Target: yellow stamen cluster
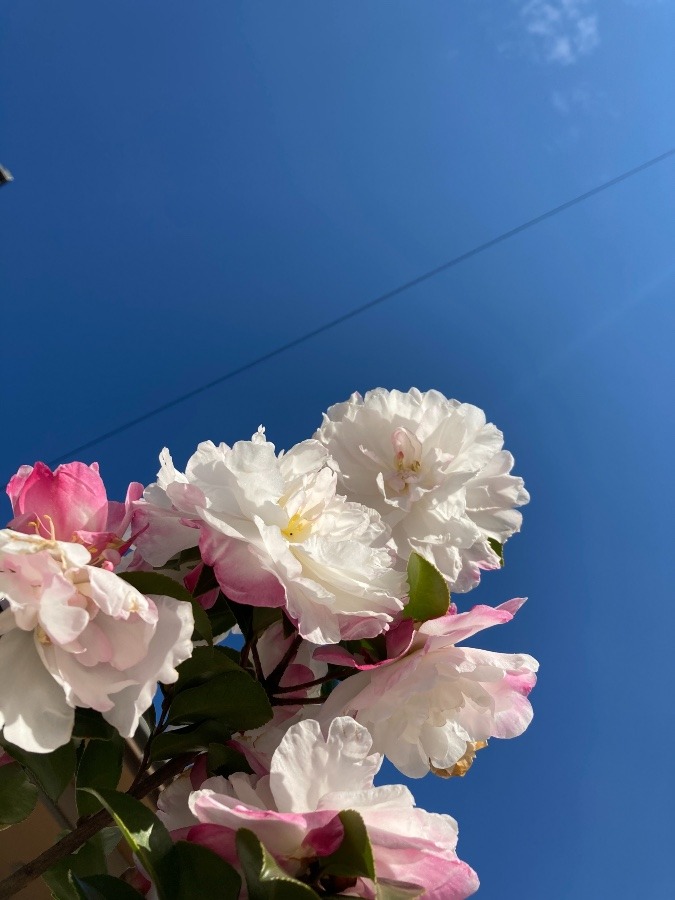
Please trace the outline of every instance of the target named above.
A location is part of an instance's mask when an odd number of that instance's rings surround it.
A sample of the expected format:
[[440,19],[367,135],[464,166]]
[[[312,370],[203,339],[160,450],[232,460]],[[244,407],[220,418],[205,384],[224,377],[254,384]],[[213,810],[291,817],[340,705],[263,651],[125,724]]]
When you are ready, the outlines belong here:
[[455,765],[446,769],[439,769],[430,764],[430,769],[432,773],[442,778],[459,777],[464,777],[473,764],[477,751],[487,746],[487,741],[468,742],[466,752],[458,761]]

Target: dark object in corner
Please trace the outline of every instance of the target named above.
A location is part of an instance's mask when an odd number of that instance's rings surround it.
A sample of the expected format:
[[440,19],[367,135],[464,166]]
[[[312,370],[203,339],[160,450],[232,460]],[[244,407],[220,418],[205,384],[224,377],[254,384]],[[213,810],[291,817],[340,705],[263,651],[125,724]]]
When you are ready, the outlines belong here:
[[0,186],[1,186],[14,180],[12,174],[7,169],[0,165]]

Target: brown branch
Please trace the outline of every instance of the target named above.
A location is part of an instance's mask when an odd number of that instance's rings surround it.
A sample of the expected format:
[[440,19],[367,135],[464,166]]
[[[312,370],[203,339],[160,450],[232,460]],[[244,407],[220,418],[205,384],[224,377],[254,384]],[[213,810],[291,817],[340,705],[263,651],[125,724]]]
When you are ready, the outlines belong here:
[[[112,822],[112,816],[103,808],[86,819],[74,830],[65,835],[62,839],[0,883],[0,898],[6,898],[14,895],[58,862],[75,852],[87,841]],[[171,760],[155,772],[150,775],[128,792],[131,796],[141,799],[159,787],[170,778],[181,773],[194,758],[195,754],[185,754]]]
[[280,698],[274,697],[271,702],[273,706],[285,705],[290,706],[298,706],[316,704],[320,704],[324,702],[325,698],[320,697],[316,698]]
[[277,689],[288,664],[299,649],[302,642],[302,637],[298,633],[292,641],[283,657],[267,678],[265,684],[268,694],[273,694]]
[[299,684],[285,687],[277,687],[274,692],[275,695],[295,692],[300,690],[304,690],[333,680],[337,680],[357,670],[345,667],[337,672],[331,673],[313,680]]

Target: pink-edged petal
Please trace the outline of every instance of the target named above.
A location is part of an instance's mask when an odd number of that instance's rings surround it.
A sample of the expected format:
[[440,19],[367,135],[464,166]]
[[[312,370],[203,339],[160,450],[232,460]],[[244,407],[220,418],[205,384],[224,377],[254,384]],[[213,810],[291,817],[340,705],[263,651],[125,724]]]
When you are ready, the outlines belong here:
[[193,647],[191,638],[194,627],[194,619],[190,603],[163,596],[153,596],[152,599],[157,608],[158,614],[157,624],[144,659],[123,672],[136,682],[113,695],[114,708],[104,713],[104,717],[124,736],[131,737],[135,733],[140,717],[150,706],[157,689],[157,682],[172,684],[178,679],[177,666],[192,655]]
[[126,497],[124,503],[113,501],[108,502],[107,519],[105,526],[106,531],[111,532],[120,538],[124,535],[131,522],[134,510],[134,503],[138,501],[142,498],[144,492],[144,488],[142,484],[135,482],[131,482],[128,487]]
[[43,462],[37,462],[28,474],[24,466],[11,481],[8,490],[13,503],[15,515],[35,514],[39,523],[44,523],[39,532],[48,537],[51,519],[57,539],[69,541],[73,533],[81,529],[99,531],[104,529],[108,502],[105,488],[96,464],[90,466],[77,462],[61,465],[53,472]]
[[222,589],[231,600],[249,605],[278,607],[285,605],[286,599],[284,587],[273,573],[263,568],[252,546],[242,541],[226,536],[208,528],[202,527],[199,545],[204,562],[213,567],[217,579]]
[[492,626],[509,622],[514,617],[515,613],[525,602],[526,598],[515,598],[496,607],[477,605],[465,613],[451,614],[424,622],[419,630],[420,634],[433,636],[442,635],[452,639],[452,643],[458,643],[470,637],[479,631]]

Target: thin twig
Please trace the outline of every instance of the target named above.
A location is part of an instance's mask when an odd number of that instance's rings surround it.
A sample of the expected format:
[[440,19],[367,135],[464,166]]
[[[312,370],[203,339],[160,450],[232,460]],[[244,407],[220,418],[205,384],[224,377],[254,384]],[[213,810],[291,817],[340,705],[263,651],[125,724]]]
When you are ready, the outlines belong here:
[[325,698],[320,697],[316,698],[297,699],[293,698],[278,698],[274,697],[272,700],[272,705],[278,706],[279,705],[287,705],[289,706],[293,705],[297,706],[313,704],[319,704],[324,702]]
[[355,670],[346,667],[342,670],[335,673],[330,673],[316,679],[296,685],[276,688],[274,692],[275,695],[289,693],[310,688],[334,680],[344,677],[344,675]]
[[265,679],[263,670],[257,645],[257,641],[255,638],[251,645],[251,654],[253,659],[257,680],[264,685]]
[[297,634],[284,655],[280,661],[267,678],[265,684],[267,690],[269,694],[275,693],[288,664],[293,657],[297,652],[302,642],[302,637]]

